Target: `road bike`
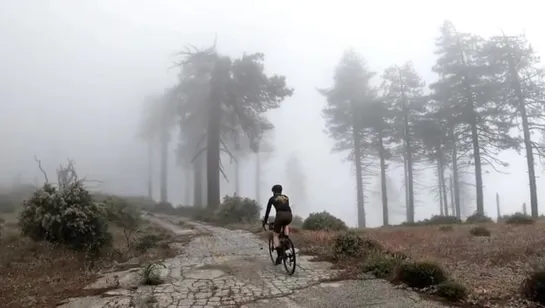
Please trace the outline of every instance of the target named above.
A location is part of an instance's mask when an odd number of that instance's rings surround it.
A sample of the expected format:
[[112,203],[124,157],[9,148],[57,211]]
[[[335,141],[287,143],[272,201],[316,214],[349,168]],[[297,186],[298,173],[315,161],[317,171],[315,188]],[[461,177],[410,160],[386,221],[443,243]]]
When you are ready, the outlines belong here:
[[[295,271],[296,267],[296,257],[295,248],[285,229],[288,228],[288,234],[289,232],[289,226],[283,226],[279,235],[279,240],[281,245],[284,249],[284,257],[282,261],[286,271],[289,275],[293,275]],[[273,233],[271,233],[268,241],[269,251],[271,260],[275,265],[275,258],[274,253],[275,249],[273,237]],[[268,230],[274,230],[274,222],[268,222]]]

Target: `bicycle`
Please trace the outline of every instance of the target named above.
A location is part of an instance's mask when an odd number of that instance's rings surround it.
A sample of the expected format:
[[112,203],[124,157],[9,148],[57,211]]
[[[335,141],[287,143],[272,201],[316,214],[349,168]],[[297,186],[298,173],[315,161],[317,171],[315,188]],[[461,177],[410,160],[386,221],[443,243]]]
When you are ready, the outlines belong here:
[[[293,275],[295,271],[296,267],[296,257],[295,248],[292,241],[289,237],[285,232],[286,226],[283,226],[279,235],[279,239],[280,243],[284,249],[284,253],[283,264],[286,271],[289,275]],[[268,243],[269,249],[269,254],[272,262],[275,264],[275,258],[273,253],[275,250],[273,235],[271,232]],[[268,225],[269,230],[274,230],[274,222],[269,222]]]

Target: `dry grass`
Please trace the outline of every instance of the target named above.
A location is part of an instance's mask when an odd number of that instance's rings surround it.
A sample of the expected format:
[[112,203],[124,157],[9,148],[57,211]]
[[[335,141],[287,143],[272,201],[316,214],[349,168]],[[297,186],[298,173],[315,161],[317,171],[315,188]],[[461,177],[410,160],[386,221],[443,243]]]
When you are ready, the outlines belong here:
[[[83,290],[84,286],[94,281],[98,272],[105,269],[113,270],[120,266],[131,266],[123,263],[129,259],[132,264],[174,256],[175,252],[169,245],[163,244],[141,253],[135,249],[127,250],[127,242],[122,229],[114,226],[109,227],[113,237],[113,248],[105,249],[98,259],[93,259],[80,252],[75,252],[60,246],[42,242],[38,243],[21,236],[17,227],[15,214],[2,214],[0,221],[4,231],[4,235],[0,242],[0,302],[2,307],[31,307],[35,308],[55,307],[58,302],[69,297],[99,294],[105,290]],[[155,225],[144,223],[141,227],[141,232],[138,236],[153,234],[167,242],[174,234]]]
[[[406,227],[392,227],[360,230],[366,237],[376,240],[390,252],[400,252],[415,260],[424,260],[435,261],[441,264],[454,279],[463,283],[479,298],[483,300],[498,300],[512,297],[518,293],[521,284],[527,273],[538,265],[545,266],[545,222],[538,222],[534,225],[484,224],[491,232],[491,237],[480,237],[472,236],[469,231],[474,225],[453,225],[453,230],[439,231],[440,226]],[[291,234],[296,246],[304,252],[321,255],[328,254],[333,243],[336,233],[324,231],[301,231]]]

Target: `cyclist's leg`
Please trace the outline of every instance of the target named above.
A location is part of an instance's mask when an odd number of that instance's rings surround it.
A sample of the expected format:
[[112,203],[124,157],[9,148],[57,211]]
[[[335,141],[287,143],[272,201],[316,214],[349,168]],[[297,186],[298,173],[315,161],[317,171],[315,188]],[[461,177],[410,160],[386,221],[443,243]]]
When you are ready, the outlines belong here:
[[275,264],[277,265],[281,264],[281,256],[282,254],[280,244],[279,235],[281,231],[282,225],[282,221],[281,217],[282,215],[277,212],[275,217],[273,233],[273,241],[275,249],[277,252],[277,256]]
[[[292,213],[290,212],[285,211],[281,211],[276,213],[275,224],[275,236],[278,238],[282,228],[286,226],[290,223],[291,223],[292,217]],[[281,257],[283,257],[285,253],[284,250],[284,246],[283,248],[279,241],[275,242],[275,246],[277,250],[278,257],[277,258],[276,264],[280,264],[281,262]]]

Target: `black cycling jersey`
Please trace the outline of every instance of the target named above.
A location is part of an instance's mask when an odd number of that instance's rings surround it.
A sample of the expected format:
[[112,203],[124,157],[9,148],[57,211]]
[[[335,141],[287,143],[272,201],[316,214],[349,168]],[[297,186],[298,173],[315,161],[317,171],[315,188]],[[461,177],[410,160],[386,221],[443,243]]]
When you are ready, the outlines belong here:
[[269,220],[268,219],[271,208],[273,205],[276,211],[277,212],[282,211],[286,211],[291,212],[291,208],[289,204],[289,199],[286,195],[282,194],[276,194],[270,198],[267,205],[264,222],[265,221]]

